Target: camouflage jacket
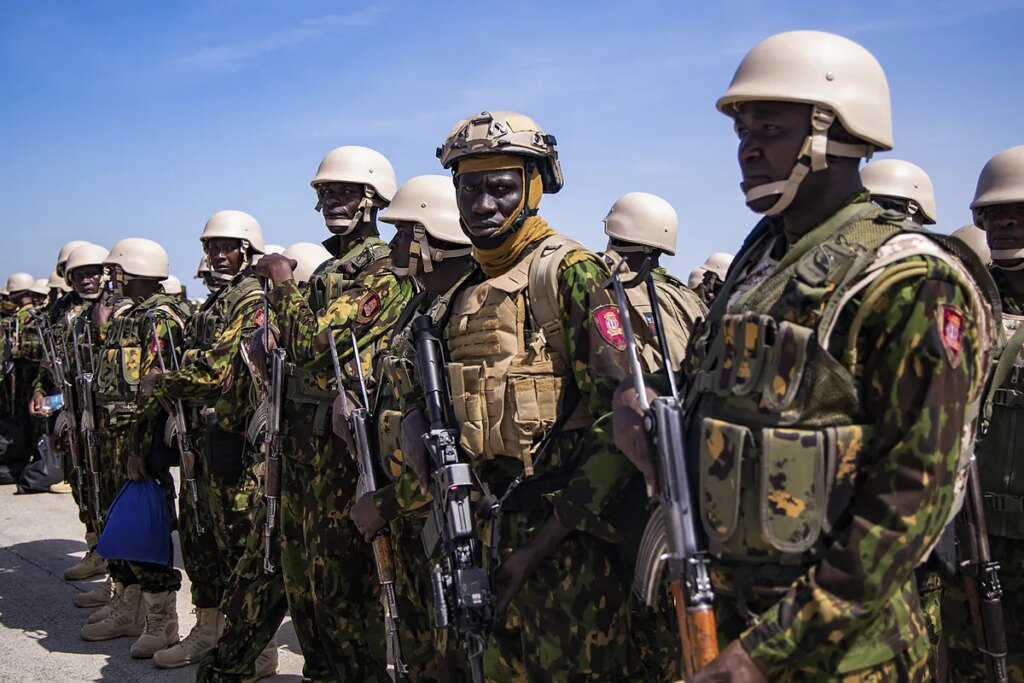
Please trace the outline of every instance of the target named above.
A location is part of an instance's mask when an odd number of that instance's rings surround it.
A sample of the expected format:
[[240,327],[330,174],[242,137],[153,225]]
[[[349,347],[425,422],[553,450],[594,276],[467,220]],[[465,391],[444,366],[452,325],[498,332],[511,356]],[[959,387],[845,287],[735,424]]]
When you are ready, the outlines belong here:
[[[66,372],[73,372],[74,364],[73,358],[64,358],[64,351],[65,347],[71,354],[74,342],[71,327],[73,323],[83,311],[89,308],[88,302],[82,300],[72,292],[65,295],[58,299],[48,312],[49,338],[48,347],[54,351],[60,356]],[[34,385],[34,391],[41,392],[46,395],[62,391],[62,388],[55,386],[52,376],[52,371],[43,360]]]
[[248,270],[237,275],[226,287],[211,293],[200,309],[189,319],[187,341],[181,369],[159,377],[154,384],[154,395],[208,404],[212,404],[220,398],[233,373],[242,339],[247,338],[265,322],[261,288],[255,277]]
[[[919,611],[912,573],[948,521],[969,398],[978,395],[984,372],[979,368],[990,333],[977,321],[994,319],[976,308],[973,290],[950,258],[918,253],[881,267],[874,286],[852,291],[833,319],[822,314],[837,289],[832,282],[855,257],[875,258],[875,253],[841,231],[914,237],[916,229],[872,206],[860,195],[817,229],[789,240],[780,218],[766,218],[748,239],[704,325],[698,328],[688,361],[687,436],[701,507],[700,516],[713,549],[712,578],[720,594],[717,606],[735,616],[718,620],[724,639],[737,638],[770,680],[801,680],[825,672],[846,673],[887,662],[906,650],[919,657],[928,645]],[[778,346],[777,360],[759,364],[757,350],[766,344]],[[972,274],[981,289],[992,285],[981,270]],[[829,336],[818,326],[825,318],[837,321]]]
[[41,340],[34,322],[35,316],[40,315],[45,316],[45,311],[38,309],[29,303],[18,309],[14,315],[18,337],[15,344],[14,355],[15,360],[34,365],[43,360]]

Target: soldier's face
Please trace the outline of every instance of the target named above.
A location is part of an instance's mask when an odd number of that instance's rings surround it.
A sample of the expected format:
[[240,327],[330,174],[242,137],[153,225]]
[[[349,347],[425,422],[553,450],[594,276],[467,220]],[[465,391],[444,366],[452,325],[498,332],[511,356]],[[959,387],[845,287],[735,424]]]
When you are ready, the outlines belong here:
[[394,266],[398,268],[408,268],[410,264],[410,250],[414,237],[415,223],[403,221],[395,223],[396,233],[390,244],[391,248],[391,258]]
[[349,220],[354,217],[365,194],[363,185],[352,183],[329,182],[317,185],[316,189],[322,215],[329,225],[331,220]]
[[76,292],[80,295],[90,296],[99,292],[103,273],[103,267],[96,265],[94,266],[83,266],[72,271],[71,276],[72,284]]
[[[985,231],[987,244],[992,251],[1001,250],[1013,251],[1024,249],[1024,203],[1011,204],[986,207],[980,212],[980,227]],[[1000,260],[999,264],[1010,267],[1020,264],[1024,259],[1015,259],[1008,261]]]
[[207,259],[214,271],[221,274],[234,275],[238,273],[241,268],[244,258],[241,239],[215,238],[206,241],[206,251]]
[[457,200],[458,206],[464,225],[470,237],[485,237],[495,234],[516,214],[523,200],[524,185],[522,173],[515,169],[471,172],[458,175],[456,180]]
[[[787,180],[806,138],[810,131],[810,105],[786,102],[753,101],[740,104],[734,115],[734,129],[739,139],[738,157],[742,178],[741,188],[746,191],[768,183]],[[766,210],[774,204],[778,197],[770,196],[752,202],[750,206],[754,211]]]

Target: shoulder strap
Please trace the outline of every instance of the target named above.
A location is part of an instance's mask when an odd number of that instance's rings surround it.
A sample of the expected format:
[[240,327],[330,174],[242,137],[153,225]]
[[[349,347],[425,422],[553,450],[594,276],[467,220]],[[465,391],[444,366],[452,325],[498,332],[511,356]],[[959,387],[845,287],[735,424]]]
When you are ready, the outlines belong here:
[[566,236],[557,234],[543,240],[537,248],[529,267],[527,287],[530,293],[530,304],[534,319],[543,332],[548,343],[565,361],[566,346],[560,319],[560,306],[558,294],[558,277],[561,264],[565,257],[572,251],[586,250],[585,246]]
[[994,397],[996,392],[1006,380],[1014,366],[1014,362],[1018,356],[1021,349],[1024,345],[1024,323],[1016,331],[1001,350],[985,399],[983,415],[985,420],[989,420],[992,416]]

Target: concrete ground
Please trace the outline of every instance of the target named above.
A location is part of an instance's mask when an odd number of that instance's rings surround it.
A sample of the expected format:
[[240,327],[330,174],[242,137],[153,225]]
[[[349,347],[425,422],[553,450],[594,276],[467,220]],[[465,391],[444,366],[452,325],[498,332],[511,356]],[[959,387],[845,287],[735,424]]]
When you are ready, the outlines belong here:
[[[165,683],[194,680],[195,666],[166,671],[155,668],[150,660],[133,660],[128,653],[132,638],[90,643],[80,639],[79,630],[91,610],[73,607],[72,596],[95,588],[96,582],[67,582],[62,577],[64,570],[78,561],[85,553],[84,532],[71,496],[51,494],[15,495],[15,486],[0,486],[0,681],[67,683],[74,681],[108,681],[115,682],[154,681]],[[280,663],[280,674],[264,681],[300,681],[302,659],[290,622],[286,621],[278,635]],[[177,594],[181,637],[185,636],[196,621],[190,604],[188,580],[183,571],[183,589]],[[176,567],[183,567],[176,543]]]

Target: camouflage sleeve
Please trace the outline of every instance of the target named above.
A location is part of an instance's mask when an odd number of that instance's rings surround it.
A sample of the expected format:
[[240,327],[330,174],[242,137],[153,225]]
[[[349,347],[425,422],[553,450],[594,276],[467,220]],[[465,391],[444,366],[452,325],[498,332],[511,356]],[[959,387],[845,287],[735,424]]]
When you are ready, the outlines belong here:
[[378,511],[382,518],[389,522],[409,516],[424,508],[432,503],[433,497],[429,492],[425,495],[421,493],[419,489],[418,478],[412,470],[406,469],[396,480],[381,488],[372,495]]
[[[849,494],[851,501],[833,532],[834,540],[819,562],[791,585],[785,596],[758,618],[758,623],[741,636],[742,645],[771,679],[801,658],[813,657],[829,662],[829,652],[841,651],[879,613],[901,603],[892,599],[909,584],[913,570],[942,529],[951,507],[967,399],[976,373],[970,360],[978,351],[979,335],[965,292],[943,264],[927,258],[928,274],[889,288],[871,308],[856,344],[864,361],[862,377],[867,420],[876,434],[861,462],[838,472],[831,498]],[[891,644],[879,643],[879,662],[892,657]]]
[[[142,331],[142,351],[140,363],[140,376],[144,376],[154,368],[159,368],[161,357],[166,368],[172,367],[171,350],[171,334],[176,343],[182,338],[182,327],[174,320],[166,316],[160,316],[156,326],[157,337],[153,336],[152,327],[147,321]],[[148,452],[149,444],[152,434],[153,421],[163,408],[155,396],[144,397],[140,394],[138,400],[138,414],[135,443],[139,444],[141,454]],[[175,350],[181,350],[176,345]]]
[[615,327],[618,311],[603,284],[609,274],[605,265],[596,255],[581,251],[572,253],[565,259],[560,276],[559,298],[567,355],[572,365],[572,375],[580,394],[580,404],[587,407],[596,420],[594,428],[585,430],[577,449],[579,459],[566,488],[548,497],[556,516],[563,525],[569,528],[592,530],[606,526],[598,519],[608,504],[626,485],[636,470],[614,446],[611,430],[601,426],[610,414],[614,389],[627,374],[628,370],[624,333]]
[[262,299],[250,298],[237,306],[229,323],[215,342],[212,348],[196,357],[193,361],[176,372],[165,374],[157,379],[154,388],[155,396],[165,396],[176,399],[213,402],[220,396],[231,372],[242,339],[250,337],[253,331],[262,325]]

